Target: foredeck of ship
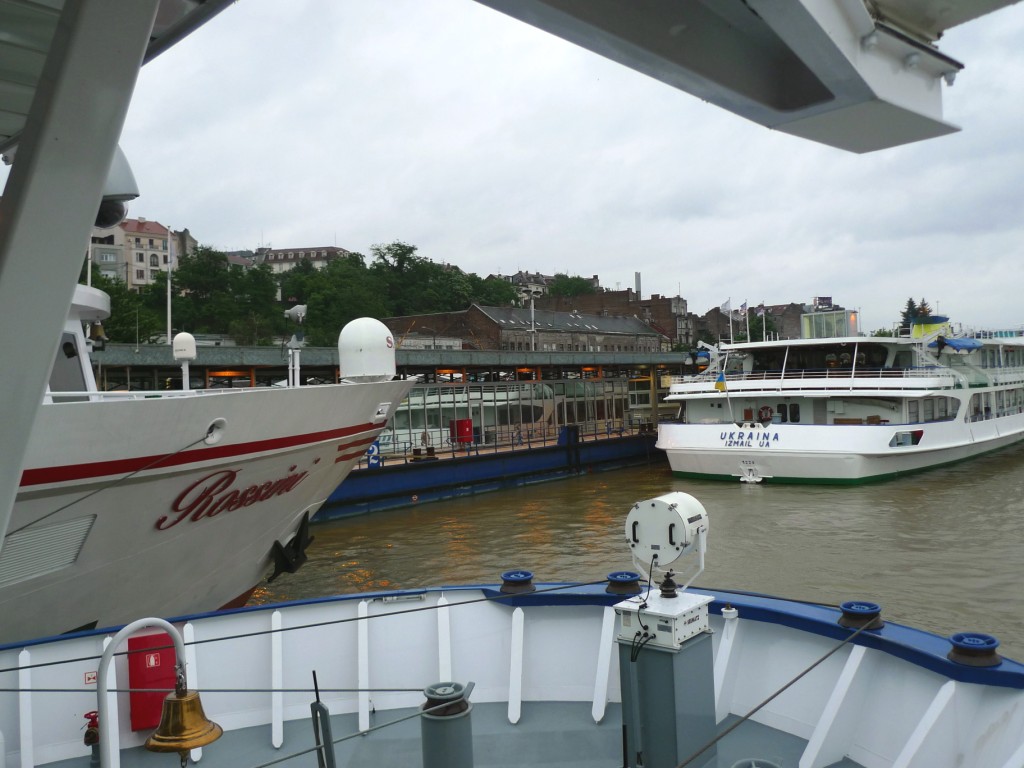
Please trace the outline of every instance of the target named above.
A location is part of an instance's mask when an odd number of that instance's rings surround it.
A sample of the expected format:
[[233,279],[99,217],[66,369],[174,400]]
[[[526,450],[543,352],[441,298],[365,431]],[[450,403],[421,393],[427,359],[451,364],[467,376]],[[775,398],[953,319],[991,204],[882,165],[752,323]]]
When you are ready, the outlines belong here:
[[[621,705],[611,703],[600,723],[593,722],[589,704],[557,702],[534,702],[524,706],[519,723],[509,723],[507,705],[500,703],[474,704],[470,712],[472,736],[472,765],[476,768],[550,768],[620,768],[624,765]],[[402,768],[424,764],[420,721],[414,708],[375,713],[371,718],[370,732],[360,733],[355,714],[331,716],[331,728],[336,766]],[[310,719],[285,722],[282,748],[272,747],[270,726],[258,726],[228,732],[202,751],[200,765],[210,768],[259,768],[270,765],[315,765],[313,728]],[[742,768],[797,765],[807,745],[806,740],[748,720],[709,750],[688,763],[693,768]],[[119,757],[122,768],[167,768],[176,757],[135,748],[123,751]],[[87,768],[89,756],[49,764],[54,768]],[[826,768],[858,768],[859,764],[846,758]],[[722,730],[734,724],[737,718],[731,716],[718,725]]]

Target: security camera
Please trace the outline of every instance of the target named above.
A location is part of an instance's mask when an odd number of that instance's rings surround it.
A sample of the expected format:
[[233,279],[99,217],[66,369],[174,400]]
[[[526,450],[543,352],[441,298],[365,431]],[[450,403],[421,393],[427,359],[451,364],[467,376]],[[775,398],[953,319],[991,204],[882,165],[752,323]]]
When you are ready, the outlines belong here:
[[293,321],[301,324],[305,319],[307,312],[307,305],[297,305],[289,309],[284,311],[284,316]]
[[104,187],[102,200],[95,221],[95,226],[104,229],[112,228],[124,220],[127,213],[127,202],[139,196],[138,186],[124,153],[118,145],[115,151]]

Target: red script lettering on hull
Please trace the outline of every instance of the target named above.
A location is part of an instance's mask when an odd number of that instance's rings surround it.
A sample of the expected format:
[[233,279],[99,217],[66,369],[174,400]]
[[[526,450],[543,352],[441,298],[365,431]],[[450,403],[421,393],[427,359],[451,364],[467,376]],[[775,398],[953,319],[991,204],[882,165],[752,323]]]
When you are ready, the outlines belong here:
[[172,505],[172,514],[161,516],[154,525],[159,530],[170,529],[187,518],[194,523],[205,517],[213,517],[223,512],[230,512],[290,492],[308,475],[306,471],[296,473],[294,464],[286,477],[251,485],[244,489],[234,488],[238,470],[229,469],[217,471],[199,479],[179,494]]

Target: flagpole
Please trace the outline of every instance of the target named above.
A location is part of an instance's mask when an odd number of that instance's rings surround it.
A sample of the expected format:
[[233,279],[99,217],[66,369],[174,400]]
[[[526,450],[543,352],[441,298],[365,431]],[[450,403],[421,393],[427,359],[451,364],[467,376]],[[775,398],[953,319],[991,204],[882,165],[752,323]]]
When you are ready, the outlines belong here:
[[719,373],[715,383],[715,389],[723,393],[726,399],[730,421],[735,423],[735,419],[732,406],[725,375],[725,371],[728,360],[728,354],[727,352],[724,361],[718,363],[719,367]]
[[[172,292],[171,285],[174,260],[173,231],[168,226],[168,258],[166,303],[167,343],[173,346],[172,333]],[[187,388],[188,383],[184,382]]]
[[727,303],[729,307],[728,318],[729,316],[730,334],[730,343],[734,343],[733,324],[733,319],[731,307],[731,295]]

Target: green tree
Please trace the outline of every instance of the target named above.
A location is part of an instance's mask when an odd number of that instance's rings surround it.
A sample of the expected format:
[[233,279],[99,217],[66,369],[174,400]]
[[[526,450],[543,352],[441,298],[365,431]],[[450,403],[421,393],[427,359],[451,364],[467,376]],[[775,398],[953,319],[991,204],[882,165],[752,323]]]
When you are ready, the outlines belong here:
[[483,306],[509,306],[515,304],[518,298],[518,294],[514,286],[508,281],[498,277],[481,278],[474,273],[470,273],[466,276],[470,283],[471,291],[471,301]]
[[[770,338],[778,331],[773,319],[766,314],[762,315],[758,315],[756,310],[748,309],[750,336],[749,341],[763,341],[766,337]],[[735,337],[736,341],[748,341],[747,336],[747,322],[741,318],[735,333]]]
[[420,311],[438,311],[443,312],[460,311],[468,308],[473,300],[472,280],[458,267],[429,263],[422,268],[427,281],[424,299],[426,306]]
[[351,320],[363,316],[383,317],[388,315],[386,291],[380,275],[366,268],[361,260],[346,259],[333,260],[323,269],[308,277],[305,283],[304,303],[308,306],[308,316],[303,329],[307,342],[315,346],[336,346],[339,331]]
[[932,316],[933,311],[926,299],[922,298],[916,303],[913,298],[908,298],[904,307],[901,313],[900,330],[901,335],[909,335],[911,326],[914,320]]
[[387,298],[388,314],[395,316],[464,310],[472,303],[474,283],[461,269],[452,265],[437,264],[417,254],[416,247],[399,241],[384,245],[375,245],[371,248],[374,258],[369,271],[378,278]]
[[105,334],[112,343],[147,343],[164,331],[165,315],[151,310],[144,302],[144,296],[128,288],[125,282],[116,278],[110,278],[94,271],[92,286],[108,294],[111,302],[111,315],[103,324]]
[[582,295],[595,294],[596,290],[591,280],[586,278],[557,273],[548,288],[549,295],[570,297]]
[[227,330],[237,344],[254,346],[271,343],[275,335],[285,330],[286,323],[276,298],[278,283],[271,267],[266,263],[246,269],[236,265],[230,265],[228,273],[228,287],[232,297],[232,311]]
[[290,270],[280,275],[280,285],[282,302],[288,306],[308,303],[308,296],[319,274],[309,258],[303,258]]
[[206,246],[199,246],[192,252],[181,257],[173,272],[172,279],[173,297],[172,301],[173,321],[176,330],[183,330],[195,333],[227,333],[235,311],[235,304],[232,290],[229,264],[225,254]]
[[377,244],[370,247],[374,258],[369,270],[377,277],[384,288],[388,315],[399,315],[417,314],[425,310],[424,291],[427,286],[424,273],[426,260],[416,254],[417,247],[398,241],[387,244]]
[[907,299],[905,306],[901,313],[901,321],[900,323],[901,335],[909,335],[912,322],[918,315],[919,311],[917,304],[912,297]]

